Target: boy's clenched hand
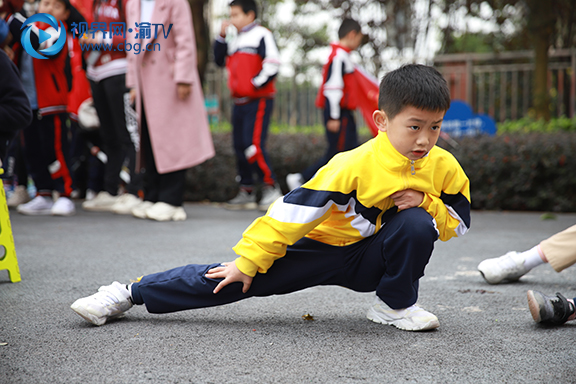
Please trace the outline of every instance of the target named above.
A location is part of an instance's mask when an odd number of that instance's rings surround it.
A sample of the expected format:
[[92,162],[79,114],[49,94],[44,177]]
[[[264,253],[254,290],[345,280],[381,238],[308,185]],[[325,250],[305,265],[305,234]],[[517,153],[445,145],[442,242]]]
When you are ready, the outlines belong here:
[[221,264],[224,265],[211,269],[207,272],[205,276],[212,279],[223,278],[223,280],[216,287],[213,292],[215,294],[219,292],[223,288],[227,285],[234,282],[242,282],[243,284],[242,292],[246,293],[250,287],[253,279],[254,278],[243,273],[239,270],[234,262],[227,262]]
[[410,189],[400,191],[396,192],[390,196],[394,201],[395,205],[401,210],[403,210],[414,207],[418,207],[423,201],[425,193]]

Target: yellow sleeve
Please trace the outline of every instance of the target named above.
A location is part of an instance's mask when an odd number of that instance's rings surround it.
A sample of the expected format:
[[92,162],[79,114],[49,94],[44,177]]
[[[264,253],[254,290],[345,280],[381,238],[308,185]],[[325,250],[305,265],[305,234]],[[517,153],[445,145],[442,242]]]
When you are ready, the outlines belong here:
[[442,241],[446,241],[453,237],[464,235],[470,229],[470,202],[469,179],[454,158],[456,165],[455,170],[452,174],[448,174],[443,183],[442,193],[439,197],[429,193],[425,193],[424,201],[419,206],[423,208],[435,219],[439,236]]

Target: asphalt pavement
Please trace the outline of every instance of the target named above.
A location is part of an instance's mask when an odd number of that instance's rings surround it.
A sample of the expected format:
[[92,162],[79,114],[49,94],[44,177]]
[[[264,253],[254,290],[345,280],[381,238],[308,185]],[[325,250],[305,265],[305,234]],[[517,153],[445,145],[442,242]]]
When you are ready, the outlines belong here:
[[72,217],[27,217],[11,212],[11,219],[22,282],[10,283],[7,271],[0,271],[0,383],[576,383],[575,363],[576,322],[557,327],[538,326],[530,317],[525,292],[533,288],[547,293],[562,292],[566,297],[576,297],[576,266],[557,274],[549,265],[539,266],[515,284],[487,285],[475,268],[482,259],[499,256],[510,250],[524,250],[555,233],[576,223],[576,214],[557,214],[553,220],[543,220],[539,212],[473,212],[471,231],[463,237],[437,244],[425,277],[421,278],[419,304],[439,317],[441,328],[430,332],[407,332],[366,320],[365,314],[374,293],[358,293],[339,287],[317,287],[286,295],[251,299],[225,306],[161,315],[149,314],[143,306],[134,307],[123,318],[100,327],[90,325],[68,308],[75,299],[91,294],[113,281],[127,282],[140,276],[191,263],[210,263],[235,259],[231,249],[258,212],[232,212],[211,204],[185,204],[188,219],[184,222],[159,223],[106,213],[83,212],[77,202],[78,213]]

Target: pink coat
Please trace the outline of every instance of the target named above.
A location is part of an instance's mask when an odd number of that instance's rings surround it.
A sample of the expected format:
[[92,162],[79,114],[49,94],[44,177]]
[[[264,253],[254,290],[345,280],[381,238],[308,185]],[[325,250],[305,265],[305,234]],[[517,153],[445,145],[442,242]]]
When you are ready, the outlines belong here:
[[[215,152],[209,127],[200,80],[197,72],[196,49],[190,6],[186,0],[156,0],[150,24],[164,24],[165,33],[160,26],[156,40],[154,36],[154,25],[151,29],[151,38],[143,40],[136,39],[135,23],[140,24],[140,0],[129,0],[126,9],[127,29],[132,27],[132,33],[127,32],[127,49],[128,71],[126,77],[127,88],[135,88],[137,93],[136,103],[138,115],[141,116],[142,96],[157,170],[162,174],[192,167],[214,156]],[[186,100],[180,100],[177,95],[177,83],[192,84],[191,93]],[[158,44],[155,51],[145,51],[149,43]],[[141,48],[140,54],[135,53],[134,43],[139,43]],[[171,23],[172,27],[167,38],[163,37]],[[128,50],[130,43],[133,50]]]

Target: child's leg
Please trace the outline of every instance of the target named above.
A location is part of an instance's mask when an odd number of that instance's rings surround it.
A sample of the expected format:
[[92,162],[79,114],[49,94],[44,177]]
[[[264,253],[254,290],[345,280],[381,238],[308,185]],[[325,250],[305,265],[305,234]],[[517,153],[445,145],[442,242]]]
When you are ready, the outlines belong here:
[[[341,109],[340,130],[337,132],[331,132],[326,128],[325,130],[326,138],[328,146],[324,155],[313,164],[303,171],[302,174],[303,179],[307,181],[312,178],[317,171],[323,166],[334,156],[338,153],[347,150],[355,148],[358,144],[355,121],[354,120],[352,111]],[[329,108],[324,108],[324,122],[326,126],[329,118]]]
[[135,304],[145,304],[150,313],[165,313],[183,310],[221,305],[230,303],[254,296],[265,296],[288,293],[319,285],[345,285],[347,264],[346,255],[360,246],[337,247],[324,244],[305,238],[289,248],[285,257],[277,260],[267,273],[256,275],[248,292],[242,294],[242,283],[234,283],[224,287],[217,295],[212,292],[221,279],[209,279],[205,277],[206,271],[221,264],[203,265],[190,265],[143,277],[140,282],[132,285],[132,296]]
[[258,181],[271,186],[275,186],[275,177],[266,149],[266,142],[270,119],[272,113],[274,100],[262,98],[254,102],[251,111],[245,115],[244,126],[248,128],[246,132],[251,131],[251,145],[255,149],[255,153],[248,160],[252,167],[252,171],[256,173],[259,179]]
[[54,181],[54,189],[59,192],[61,196],[69,197],[73,189],[73,181],[70,169],[70,159],[68,133],[68,118],[67,114],[58,114],[53,116],[53,144],[46,147],[50,172],[51,176]]
[[252,170],[245,153],[246,149],[251,145],[252,141],[251,130],[244,126],[244,116],[247,112],[249,108],[249,105],[234,105],[233,110],[232,122],[233,128],[233,144],[236,156],[237,170],[240,180],[240,185],[251,187],[254,185]]
[[358,138],[357,129],[354,117],[353,111],[345,109],[341,110],[341,126],[344,130],[345,140],[344,147],[344,151],[350,150],[356,148],[358,145]]
[[[50,196],[53,190],[58,189],[61,194],[68,196],[72,190],[72,181],[68,167],[65,152],[67,149],[67,133],[66,122],[62,114],[43,116],[40,120],[35,116],[31,125],[24,130],[24,140],[25,142],[24,151],[27,163],[27,167],[35,184],[39,195]],[[56,184],[55,179],[60,182]]]
[[371,243],[359,254],[355,255],[350,259],[348,271],[349,288],[359,291],[368,291],[375,290],[378,297],[393,309],[407,308],[416,303],[418,296],[419,279],[424,275],[424,269],[430,258],[434,242],[439,238],[432,218],[423,208],[412,208],[399,212],[383,226],[380,232],[371,238]]
[[[120,176],[120,172],[127,156],[131,159],[130,165],[134,164],[135,154],[135,149],[128,131],[126,127],[123,96],[126,91],[125,80],[125,75],[117,75],[105,79],[99,82],[90,82],[95,106],[100,122],[100,130],[104,152],[106,153],[108,160],[105,169],[104,189],[113,196],[117,195],[119,186],[121,181]],[[129,176],[133,177],[133,171]]]
[[576,225],[575,225],[544,240],[540,244],[541,249],[552,267],[558,272],[576,263]]

